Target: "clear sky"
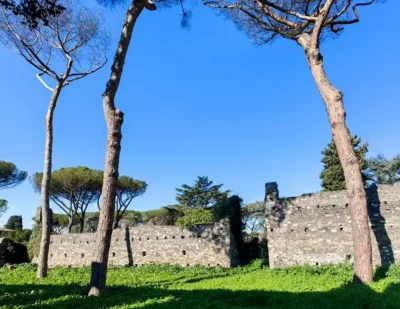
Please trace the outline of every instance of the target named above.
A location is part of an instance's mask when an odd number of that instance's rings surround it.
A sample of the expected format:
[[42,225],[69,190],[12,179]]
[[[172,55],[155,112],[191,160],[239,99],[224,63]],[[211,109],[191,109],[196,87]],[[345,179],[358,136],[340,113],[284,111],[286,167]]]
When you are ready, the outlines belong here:
[[[199,4],[193,7],[192,27],[190,31],[180,30],[179,9],[144,12],[138,21],[135,29],[116,103],[125,114],[120,165],[120,175],[127,175],[146,181],[149,185],[145,195],[133,201],[130,208],[138,210],[152,209],[175,203],[175,188],[185,183],[192,184],[197,175],[206,175],[242,197],[246,203],[264,199],[264,182],[277,181],[282,196],[291,196],[320,190],[321,152],[331,138],[326,112],[310,73],[302,49],[294,43],[281,39],[267,46],[255,47],[245,35],[237,30],[232,22],[216,15],[212,10]],[[385,4],[360,9],[361,22],[347,28],[339,38],[326,41],[322,47],[327,72],[333,83],[344,92],[349,128],[370,144],[369,156],[381,154],[391,157],[400,153],[400,95],[398,90],[400,66],[400,42],[397,23],[400,1],[389,1]],[[35,78],[36,71],[20,57],[1,46],[0,51],[1,75],[0,160],[11,161],[30,174],[43,171],[45,131],[45,116],[51,93]],[[64,89],[55,112],[54,127],[53,169],[83,165],[98,169],[104,169],[106,132],[101,95],[110,72],[110,63],[103,70]],[[0,220],[0,226],[5,223],[9,215],[23,215],[25,227],[30,225],[36,209],[40,204],[40,195],[34,192],[28,180],[14,189],[0,190],[0,197],[8,200],[11,208]],[[105,12],[106,24],[113,36],[110,54],[111,60],[118,40],[127,5]]]

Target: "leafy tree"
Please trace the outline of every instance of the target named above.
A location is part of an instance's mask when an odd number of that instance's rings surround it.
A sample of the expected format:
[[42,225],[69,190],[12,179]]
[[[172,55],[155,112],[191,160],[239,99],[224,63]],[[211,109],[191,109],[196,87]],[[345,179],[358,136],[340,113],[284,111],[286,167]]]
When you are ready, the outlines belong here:
[[[47,21],[33,28],[23,23],[23,16],[15,15],[4,8],[0,8],[0,41],[7,47],[21,56],[38,71],[37,77],[46,89],[50,90],[52,94],[47,111],[46,120],[46,138],[45,143],[44,166],[41,189],[42,201],[42,231],[40,255],[39,254],[37,277],[41,278],[47,276],[49,246],[51,229],[49,205],[49,194],[51,178],[53,138],[53,121],[54,113],[60,94],[64,88],[72,83],[100,70],[107,63],[107,54],[109,39],[107,32],[103,28],[101,15],[93,13],[76,0],[62,0],[61,4],[66,8],[63,12],[55,16],[49,16]],[[52,88],[42,77],[46,77],[56,84]]]
[[7,211],[9,207],[8,206],[8,202],[6,200],[0,199],[0,217]]
[[53,213],[52,216],[52,229],[55,234],[60,234],[66,231],[68,231],[69,222],[69,218],[68,216],[63,214],[59,214]]
[[132,211],[127,210],[120,221],[120,225],[122,225],[122,224],[127,227],[132,227],[137,225],[141,223],[143,223],[142,213],[138,211]]
[[145,211],[141,213],[141,223],[145,224],[154,225],[176,225],[177,220],[183,215],[183,211],[181,205],[170,205],[162,207],[163,208],[153,210]]
[[258,45],[268,43],[277,38],[284,38],[296,42],[303,50],[309,67],[326,108],[331,126],[332,134],[344,172],[351,211],[355,260],[354,271],[354,281],[369,282],[373,280],[372,255],[372,249],[368,218],[366,195],[360,168],[346,123],[346,114],[343,102],[343,93],[332,85],[326,73],[324,66],[324,58],[321,52],[321,40],[328,35],[338,35],[343,31],[344,27],[360,21],[358,8],[371,5],[379,0],[277,0],[203,0],[204,4],[228,15],[238,27],[249,35],[252,40]]
[[10,216],[6,224],[5,223],[5,228],[15,230],[22,230],[23,228],[23,223],[22,216],[14,215],[12,216]]
[[18,1],[12,0],[0,0],[0,5],[4,7],[4,9],[9,11],[15,15],[22,17],[22,23],[32,28],[38,27],[40,20],[45,25],[49,25],[49,18],[57,16],[62,13],[66,8],[58,3],[58,0],[22,0]]
[[4,189],[13,187],[19,184],[25,180],[27,176],[27,172],[18,170],[15,164],[8,162],[4,161],[0,161],[0,189]]
[[198,176],[198,178],[195,182],[194,186],[190,186],[185,184],[180,188],[176,188],[177,194],[176,200],[183,206],[187,208],[193,208],[208,209],[214,206],[219,203],[223,202],[228,196],[230,192],[229,190],[225,191],[220,190],[223,184],[215,185],[205,176],[202,177]]
[[176,223],[177,226],[188,227],[199,224],[213,223],[213,214],[212,210],[201,208],[195,208],[193,209],[185,209],[183,212],[183,216],[179,217]]
[[32,230],[28,229],[19,229],[12,232],[10,232],[8,236],[5,237],[10,238],[10,239],[17,243],[20,243],[26,245],[29,241],[30,237],[32,233]]
[[378,156],[368,159],[368,173],[370,177],[371,181],[377,184],[393,184],[400,181],[400,155],[397,156],[389,160],[382,155],[378,155]]
[[[346,183],[345,176],[339,157],[336,146],[333,139],[328,145],[322,152],[323,157],[321,161],[324,165],[320,177],[322,181],[321,185],[323,189],[328,191],[345,190],[346,188]],[[361,144],[361,139],[356,135],[351,138],[354,151],[358,160],[359,166],[360,167],[364,185],[365,185],[368,179],[368,175],[367,171],[368,166],[368,162],[366,158],[366,154],[368,151],[368,143]]]
[[265,226],[266,212],[265,203],[260,201],[259,201],[245,205],[242,209],[242,218],[245,234],[253,235],[257,234],[263,230]]
[[[139,196],[144,194],[147,188],[147,183],[143,181],[135,179],[131,177],[125,176],[121,176],[118,180],[116,191],[115,206],[115,212],[114,229],[117,228],[120,221],[123,217],[126,211],[133,199]],[[98,207],[100,208],[99,198],[98,200]]]
[[[101,191],[103,173],[99,170],[94,170],[87,167],[78,166],[80,167],[62,168],[53,172],[52,175],[52,180],[49,193],[52,201],[64,211],[69,218],[68,231],[70,233],[75,216],[80,222],[79,232],[83,232],[84,230],[85,217],[88,206],[99,198]],[[35,173],[32,179],[35,190],[40,190],[43,176],[41,173]]]

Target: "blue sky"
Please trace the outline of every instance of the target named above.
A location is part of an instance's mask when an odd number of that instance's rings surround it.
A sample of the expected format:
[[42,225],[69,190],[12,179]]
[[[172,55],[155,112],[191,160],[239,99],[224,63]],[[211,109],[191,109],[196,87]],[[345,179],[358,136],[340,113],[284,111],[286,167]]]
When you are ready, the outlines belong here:
[[[120,167],[120,175],[128,175],[145,181],[150,185],[145,195],[133,201],[130,208],[138,210],[154,209],[175,202],[175,188],[185,183],[191,184],[198,175],[207,175],[216,183],[221,183],[248,202],[264,199],[264,182],[277,181],[282,196],[291,196],[320,190],[321,151],[331,138],[326,112],[310,73],[302,49],[294,43],[281,39],[267,46],[254,47],[244,33],[238,31],[230,21],[218,16],[210,9],[197,5],[193,9],[192,27],[190,31],[180,30],[179,9],[144,12],[137,22],[116,103],[125,114]],[[397,30],[397,14],[400,4],[397,0],[360,10],[361,22],[347,28],[339,38],[326,41],[322,47],[327,72],[334,85],[343,90],[349,128],[370,144],[369,156],[381,154],[391,157],[400,153],[400,97],[399,93],[400,45]],[[50,94],[35,78],[36,71],[20,57],[1,46],[0,51],[2,96],[0,130],[1,137],[0,160],[12,161],[21,169],[31,174],[42,171],[45,134],[45,116]],[[101,96],[110,72],[110,63],[103,70],[64,89],[55,113],[54,130],[53,169],[82,165],[103,170],[106,136]],[[0,226],[5,223],[9,215],[23,215],[25,226],[30,226],[35,210],[40,204],[40,195],[34,192],[28,180],[14,189],[0,191],[0,197],[8,200],[11,207],[7,214],[0,218]],[[105,12],[106,27],[110,29],[113,39],[109,52],[112,60],[127,5]]]

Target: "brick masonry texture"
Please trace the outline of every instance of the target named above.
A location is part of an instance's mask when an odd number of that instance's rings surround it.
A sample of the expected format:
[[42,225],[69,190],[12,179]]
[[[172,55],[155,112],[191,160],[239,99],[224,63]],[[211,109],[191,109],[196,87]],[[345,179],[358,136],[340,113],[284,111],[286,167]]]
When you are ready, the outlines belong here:
[[[237,258],[227,220],[207,225],[200,225],[190,229],[172,226],[150,226],[146,225],[134,227],[129,229],[117,229],[113,231],[109,257],[109,265],[119,266],[155,264],[171,264],[183,266],[195,266],[195,265],[228,267],[235,266]],[[81,267],[91,265],[96,247],[96,234],[73,234],[51,235],[49,263],[50,267],[59,266]]]
[[[276,183],[267,183],[265,200],[267,212],[267,231],[270,267],[275,268],[296,265],[311,265],[334,264],[348,262],[353,263],[353,248],[351,230],[351,222],[350,211],[347,199],[346,191],[323,192],[290,198],[280,198]],[[393,185],[372,186],[366,190],[368,198],[368,210],[370,222],[374,266],[387,265],[400,259],[400,183]]]

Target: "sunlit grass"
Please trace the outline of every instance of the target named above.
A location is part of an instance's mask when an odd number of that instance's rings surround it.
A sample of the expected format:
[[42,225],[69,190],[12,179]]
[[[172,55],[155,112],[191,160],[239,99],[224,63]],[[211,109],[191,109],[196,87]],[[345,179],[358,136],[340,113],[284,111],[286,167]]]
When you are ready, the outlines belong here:
[[161,309],[184,308],[190,309],[203,308],[227,309],[232,308],[265,308],[269,309],[286,308],[318,308],[327,309],[331,308],[366,309],[400,309],[400,267],[392,266],[387,273],[379,273],[379,280],[372,284],[364,286],[351,284],[352,272],[351,266],[300,267],[278,270],[269,270],[258,261],[253,264],[245,267],[230,269],[197,267],[185,268],[170,266],[152,266],[132,268],[110,268],[108,274],[108,289],[102,296],[94,298],[87,297],[90,268],[71,269],[61,268],[52,269],[47,278],[40,280],[35,279],[35,266],[23,265],[11,270],[6,268],[0,269],[0,308],[132,308]]

